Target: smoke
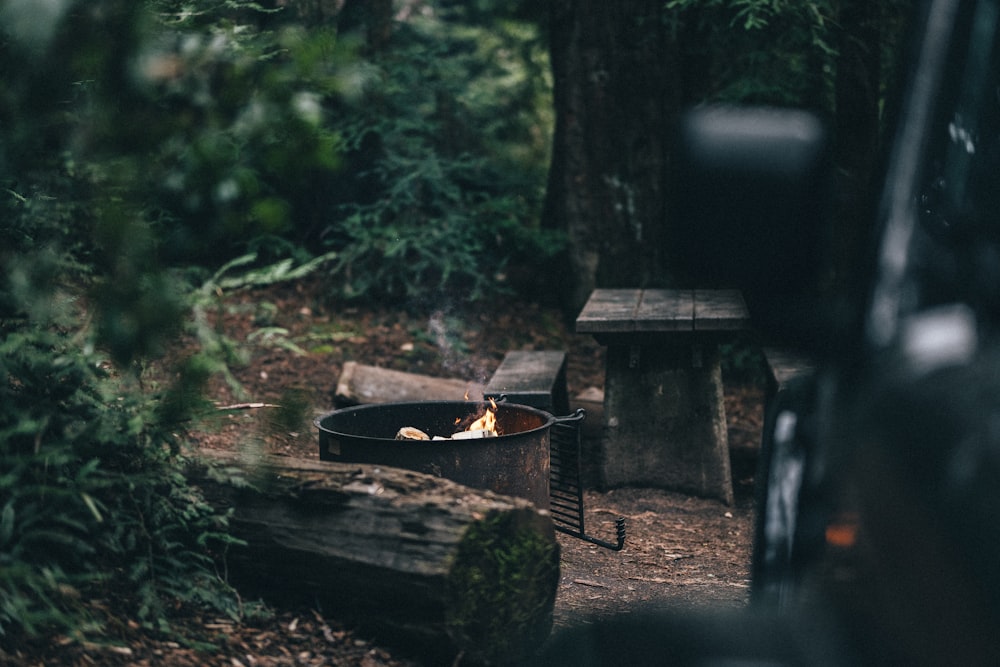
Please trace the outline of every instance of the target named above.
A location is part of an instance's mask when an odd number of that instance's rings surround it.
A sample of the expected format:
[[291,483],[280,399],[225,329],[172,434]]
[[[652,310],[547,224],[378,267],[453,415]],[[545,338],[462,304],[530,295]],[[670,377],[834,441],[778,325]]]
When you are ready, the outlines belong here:
[[475,363],[468,345],[462,337],[468,326],[461,318],[454,315],[446,309],[439,308],[432,312],[428,320],[428,332],[438,349],[441,356],[442,368],[447,372],[479,384],[486,384],[488,380],[488,373],[482,366]]

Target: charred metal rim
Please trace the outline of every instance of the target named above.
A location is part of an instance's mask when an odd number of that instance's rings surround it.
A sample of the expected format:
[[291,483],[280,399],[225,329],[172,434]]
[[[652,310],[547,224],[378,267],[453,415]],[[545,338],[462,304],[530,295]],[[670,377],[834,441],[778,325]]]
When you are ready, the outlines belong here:
[[[432,436],[447,437],[466,426],[494,405],[487,401],[416,401],[393,403],[368,404],[334,410],[315,419],[314,423],[321,433],[358,439],[380,441],[393,440],[400,427],[412,426],[420,429]],[[497,419],[498,439],[524,435],[547,429],[558,420],[551,414],[526,405],[497,402],[494,409]]]

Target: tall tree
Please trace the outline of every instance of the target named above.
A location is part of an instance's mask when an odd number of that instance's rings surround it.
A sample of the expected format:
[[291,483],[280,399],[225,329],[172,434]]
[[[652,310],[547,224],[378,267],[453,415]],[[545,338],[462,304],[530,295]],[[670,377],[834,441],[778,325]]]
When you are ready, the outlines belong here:
[[663,0],[552,0],[550,22],[550,44],[556,114],[552,160],[543,219],[546,226],[569,231],[568,261],[574,284],[565,286],[571,307],[580,307],[595,286],[649,286],[663,280],[664,268],[662,258],[668,132],[682,104],[676,38],[665,21]]

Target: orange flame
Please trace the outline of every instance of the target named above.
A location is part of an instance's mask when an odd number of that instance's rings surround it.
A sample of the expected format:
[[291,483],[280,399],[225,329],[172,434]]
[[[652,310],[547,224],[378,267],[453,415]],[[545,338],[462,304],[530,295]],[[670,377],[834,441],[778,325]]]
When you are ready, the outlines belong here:
[[466,430],[471,431],[484,430],[498,435],[495,411],[497,406],[494,400],[490,398],[490,403],[492,407],[487,409],[484,415],[472,423]]

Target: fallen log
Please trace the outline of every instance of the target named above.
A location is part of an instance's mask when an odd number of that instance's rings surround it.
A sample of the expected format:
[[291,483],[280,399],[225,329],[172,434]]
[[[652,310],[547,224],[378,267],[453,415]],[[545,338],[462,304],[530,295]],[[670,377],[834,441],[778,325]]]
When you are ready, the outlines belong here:
[[549,515],[536,510],[529,501],[471,489],[445,479],[394,468],[269,456],[248,460],[229,453],[206,452],[190,474],[212,506],[231,511],[230,531],[247,545],[230,548],[225,562],[236,587],[268,597],[299,598],[374,635],[375,639],[412,651],[435,662],[451,662],[461,654],[464,664],[522,664],[544,642],[550,632],[559,571],[559,549]]
[[346,406],[362,404],[438,400],[482,400],[484,384],[457,379],[441,378],[349,362],[345,362],[335,390],[335,400],[339,406]]

